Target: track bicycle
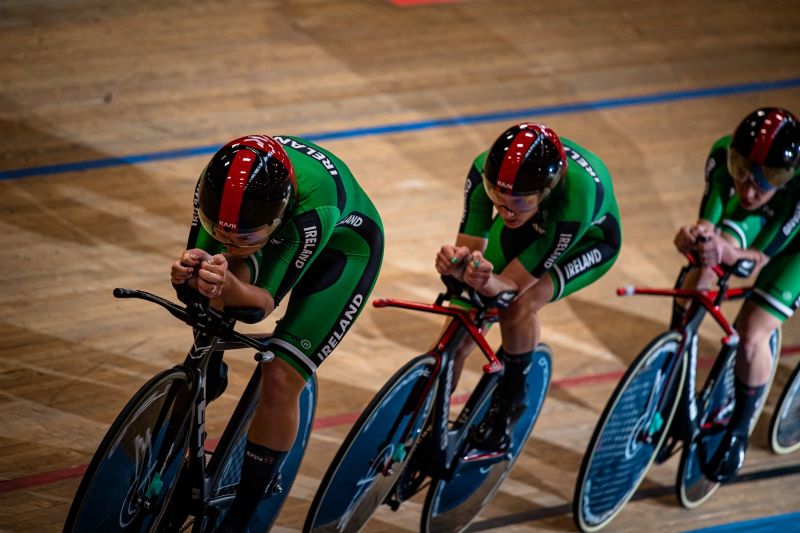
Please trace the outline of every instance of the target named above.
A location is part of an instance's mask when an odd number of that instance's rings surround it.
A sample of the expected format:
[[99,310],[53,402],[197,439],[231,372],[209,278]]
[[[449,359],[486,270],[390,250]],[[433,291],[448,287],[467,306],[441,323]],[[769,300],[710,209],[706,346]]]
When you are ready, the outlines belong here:
[[[703,467],[718,449],[732,412],[734,399],[734,368],[739,336],[719,309],[722,302],[746,297],[751,288],[728,288],[728,281],[731,274],[746,278],[753,268],[742,261],[731,267],[720,266],[713,268],[718,277],[716,290],[696,290],[680,288],[695,259],[689,255],[689,264],[683,268],[674,289],[622,288],[616,292],[621,296],[639,294],[688,299],[690,303],[678,325],[654,338],[633,361],[612,394],[597,424],[584,456],[577,480],[573,503],[573,518],[577,527],[584,532],[596,531],[608,524],[631,498],[654,462],[662,463],[679,450],[681,454],[675,489],[678,500],[686,508],[697,507],[709,498],[720,485],[705,476]],[[699,326],[708,314],[724,331],[722,346],[699,394],[696,387],[698,359],[697,354]],[[781,338],[779,327],[769,339],[773,362],[770,378],[750,424],[751,433],[761,411],[777,366]]]
[[785,386],[777,404],[770,423],[770,447],[775,454],[788,454],[800,448],[800,363],[798,363]]
[[[267,335],[246,335],[234,331],[235,322],[256,323],[264,318],[264,310],[255,308],[225,308],[222,312],[209,308],[207,299],[187,290],[179,294],[186,307],[143,291],[128,289],[114,289],[116,298],[138,298],[157,304],[194,329],[194,341],[183,363],[159,373],[142,386],[122,410],[99,445],[80,483],[64,526],[64,532],[126,532],[213,531],[223,518],[232,503],[237,491],[248,426],[258,401],[260,384],[260,364],[255,370],[214,450],[207,449],[205,425],[207,372],[211,355],[216,351],[244,348],[256,349],[256,361],[269,362],[273,357]],[[273,524],[295,477],[308,441],[316,405],[316,384],[314,378],[307,383],[300,397],[301,414],[298,436],[277,477],[266,492],[249,525],[253,531],[265,531]]]
[[[303,530],[308,532],[359,531],[383,503],[395,511],[407,499],[427,488],[420,528],[422,532],[443,531],[454,532],[464,530],[492,497],[508,474],[527,441],[547,393],[551,374],[551,349],[543,344],[537,346],[527,378],[528,406],[513,428],[511,444],[505,451],[473,449],[471,441],[490,406],[492,395],[504,368],[484,338],[482,329],[497,320],[497,309],[509,306],[515,293],[502,293],[486,303],[472,290],[467,297],[462,295],[463,286],[451,278],[442,277],[448,289],[431,304],[381,298],[373,302],[376,307],[396,307],[451,317],[438,341],[431,350],[410,360],[389,379],[364,410],[345,439],[328,469],[314,498]],[[455,351],[468,336],[472,338],[488,361],[483,367],[483,374],[456,418],[451,417]]]

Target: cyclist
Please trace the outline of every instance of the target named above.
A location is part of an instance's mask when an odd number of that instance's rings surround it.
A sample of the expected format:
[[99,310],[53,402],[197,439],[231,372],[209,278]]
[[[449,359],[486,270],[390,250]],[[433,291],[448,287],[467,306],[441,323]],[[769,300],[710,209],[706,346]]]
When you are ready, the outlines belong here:
[[[259,403],[249,429],[238,493],[219,531],[245,531],[251,515],[279,472],[280,464],[292,447],[298,428],[298,399],[306,381],[330,354],[359,315],[373,287],[382,262],[384,240],[382,224],[377,210],[345,164],[328,150],[297,137],[252,135],[233,140],[220,149],[212,158],[200,176],[194,198],[194,214],[187,248],[172,265],[171,278],[177,289],[182,283],[210,298],[212,307],[233,306],[259,307],[269,315],[291,290],[284,317],[278,322],[270,346],[276,357],[273,362],[261,366],[262,381]],[[210,398],[222,392],[209,391]]]
[[[742,120],[732,135],[724,136],[713,145],[706,166],[706,184],[697,223],[680,228],[674,240],[676,248],[682,252],[696,251],[705,267],[722,263],[732,266],[742,259],[747,269],[760,269],[753,291],[744,303],[736,319],[736,327],[740,337],[735,370],[735,404],[722,444],[705,467],[706,476],[715,481],[731,480],[742,466],[747,445],[750,423],[770,376],[772,363],[769,341],[772,332],[791,316],[800,302],[800,239],[796,238],[800,223],[800,180],[794,179],[800,172],[800,130],[796,117],[784,108],[766,107],[753,111]],[[690,273],[684,285],[708,288],[714,277],[709,268],[699,268]],[[678,307],[673,315],[673,322],[679,319],[682,310]]]
[[[540,336],[538,311],[548,303],[561,299],[594,282],[607,272],[617,258],[621,243],[620,218],[610,176],[604,164],[597,156],[542,124],[521,123],[504,131],[489,149],[476,157],[466,179],[464,210],[455,244],[444,244],[436,256],[436,269],[440,274],[454,276],[488,298],[508,289],[518,294],[513,303],[499,314],[502,344],[497,354],[504,360],[505,368],[487,416],[480,425],[472,443],[479,449],[503,450],[509,446],[512,426],[527,406],[525,376]],[[466,356],[475,346],[467,339],[457,354],[457,376]]]

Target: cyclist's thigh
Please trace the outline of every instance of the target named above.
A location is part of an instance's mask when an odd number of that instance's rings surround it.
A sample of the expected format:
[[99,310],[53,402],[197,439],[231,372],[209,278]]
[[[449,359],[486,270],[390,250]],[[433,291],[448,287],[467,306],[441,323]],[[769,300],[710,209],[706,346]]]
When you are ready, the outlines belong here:
[[270,345],[277,356],[287,362],[307,379],[331,353],[350,329],[366,303],[379,273],[383,252],[383,231],[379,220],[360,213],[353,213],[347,222],[337,226],[328,242],[303,277],[293,288],[284,317],[278,323]]
[[548,272],[554,287],[552,301],[561,299],[593,283],[603,276],[611,267],[618,256],[620,247],[618,241],[589,237],[578,242],[574,249],[560,259]]
[[791,316],[800,303],[800,243],[792,243],[786,250],[775,257],[762,269],[754,285],[754,289],[748,299],[774,316],[782,322]]

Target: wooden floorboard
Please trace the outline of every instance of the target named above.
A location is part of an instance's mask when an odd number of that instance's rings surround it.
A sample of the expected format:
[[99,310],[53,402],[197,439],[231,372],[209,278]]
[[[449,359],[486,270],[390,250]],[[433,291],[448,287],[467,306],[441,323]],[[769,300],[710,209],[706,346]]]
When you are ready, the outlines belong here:
[[[601,156],[611,172],[622,218],[624,248],[614,268],[596,284],[542,311],[543,337],[554,348],[554,385],[529,444],[510,477],[473,526],[476,531],[572,531],[570,504],[581,457],[616,378],[648,340],[666,327],[669,303],[655,298],[619,299],[613,289],[625,285],[670,286],[682,261],[670,244],[676,228],[696,217],[705,159],[711,144],[757,105],[781,105],[800,113],[800,4],[794,1],[738,2],[677,0],[672,2],[479,0],[401,6],[383,0],[326,1],[121,2],[40,0],[0,2],[0,177],[0,296],[0,530],[18,532],[60,531],[80,474],[121,405],[153,374],[180,361],[192,340],[186,328],[150,304],[112,299],[113,287],[134,287],[170,297],[169,266],[185,244],[194,182],[215,147],[246,133],[330,135],[319,142],[344,159],[382,213],[387,245],[383,268],[373,295],[431,302],[440,289],[432,259],[441,244],[453,240],[460,216],[464,178],[474,157],[516,120],[540,120]],[[396,368],[431,345],[441,321],[403,311],[368,309],[320,372],[319,420],[329,424],[317,430],[275,531],[298,531],[320,478],[348,429],[351,421]],[[609,526],[607,531],[678,531],[800,510],[797,474],[785,473],[800,464],[800,455],[774,456],[766,448],[765,429],[778,391],[774,389],[747,458],[743,474],[765,473],[766,478],[724,486],[709,502],[692,512],[679,508],[672,493],[677,459],[651,470],[637,498]],[[253,366],[250,354],[230,356],[231,389],[209,409],[210,435],[218,434]],[[365,530],[378,532],[417,531],[422,500],[413,500],[395,513],[382,509]],[[711,357],[721,334],[710,326],[703,329],[701,353]],[[800,346],[800,328],[795,318],[784,324],[785,345]],[[782,385],[799,358],[793,354],[782,362],[777,382]],[[459,392],[478,376],[479,360],[471,361]],[[785,88],[751,86],[788,79]],[[194,149],[196,155],[154,153]]]

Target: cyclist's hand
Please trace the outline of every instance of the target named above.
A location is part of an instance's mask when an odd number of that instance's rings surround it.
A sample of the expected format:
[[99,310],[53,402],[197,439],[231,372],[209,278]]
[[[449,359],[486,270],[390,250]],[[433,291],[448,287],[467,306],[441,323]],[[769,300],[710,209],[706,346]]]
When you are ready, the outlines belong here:
[[171,271],[171,280],[173,284],[181,284],[197,276],[197,274],[201,262],[211,257],[208,253],[201,249],[186,250],[182,253],[180,258],[172,264]]
[[721,264],[732,264],[735,260],[734,249],[732,245],[719,235],[709,234],[700,236],[703,237],[696,242],[695,249],[701,262],[705,266],[712,267]]
[[464,266],[464,261],[470,256],[470,249],[464,246],[443,245],[437,254],[435,264],[438,273],[442,275],[455,275],[463,272]]
[[217,254],[201,262],[198,281],[198,290],[201,294],[210,298],[216,298],[221,296],[224,285],[227,278],[228,266],[227,260],[223,254]]
[[694,250],[698,235],[698,228],[694,225],[687,225],[680,228],[674,239],[674,244],[677,250],[683,254],[686,254]]
[[473,251],[468,259],[464,273],[464,282],[478,291],[482,291],[491,278],[493,269],[492,263],[485,259],[480,251]]

